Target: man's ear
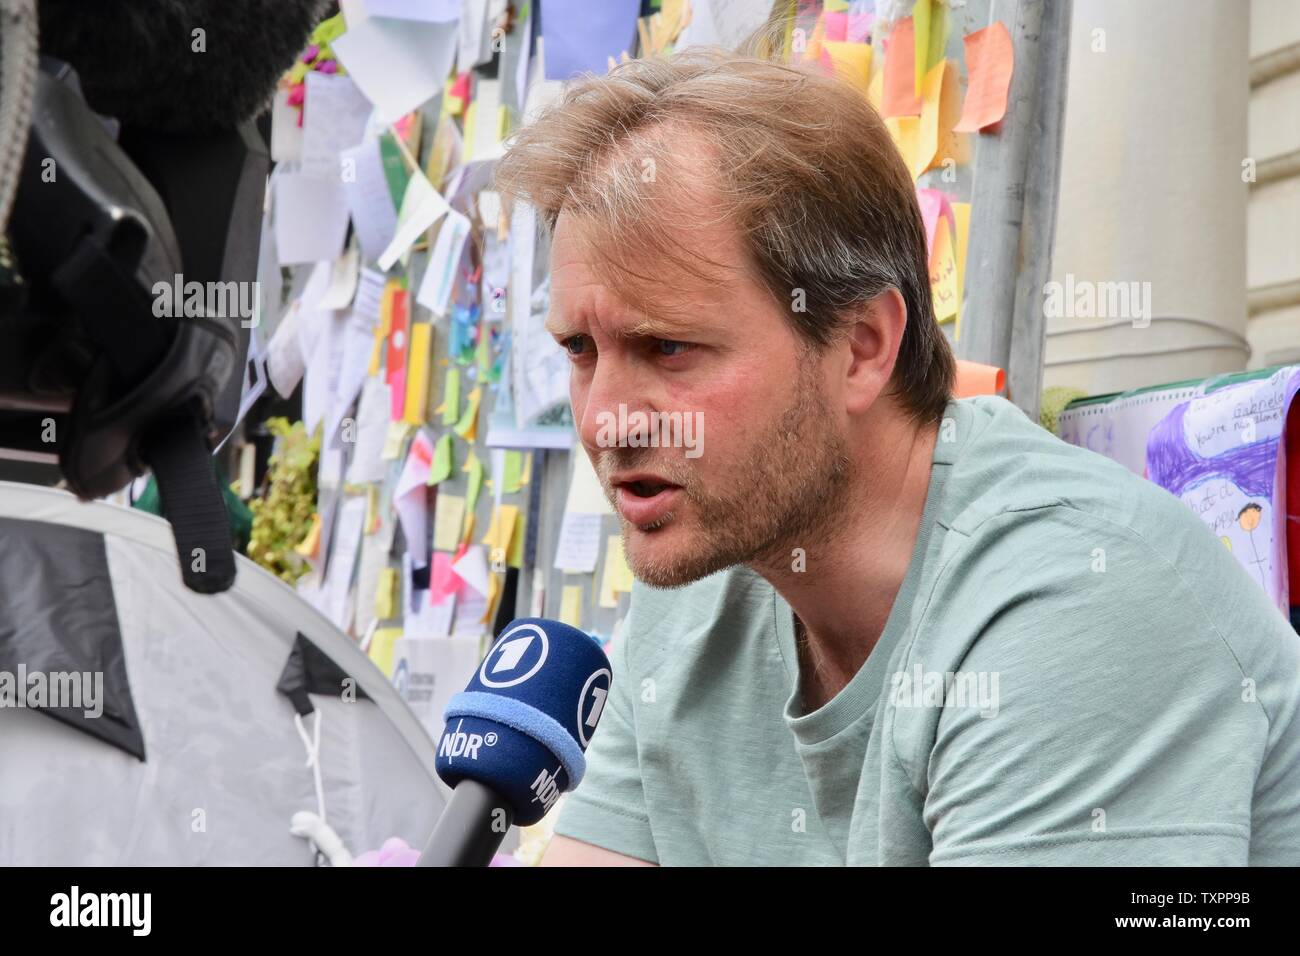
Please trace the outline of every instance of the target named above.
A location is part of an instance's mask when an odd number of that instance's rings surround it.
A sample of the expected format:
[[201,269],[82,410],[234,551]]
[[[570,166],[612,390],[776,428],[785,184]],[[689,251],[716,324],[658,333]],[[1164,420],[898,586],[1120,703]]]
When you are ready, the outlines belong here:
[[856,307],[843,347],[847,349],[844,387],[846,411],[852,414],[866,412],[886,388],[893,374],[907,319],[907,307],[899,291],[892,287]]

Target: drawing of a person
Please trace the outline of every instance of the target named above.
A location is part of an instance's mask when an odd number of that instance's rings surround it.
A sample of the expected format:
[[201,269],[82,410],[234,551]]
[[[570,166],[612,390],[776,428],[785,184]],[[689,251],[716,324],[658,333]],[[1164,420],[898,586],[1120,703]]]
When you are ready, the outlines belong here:
[[1262,506],[1253,502],[1248,502],[1239,512],[1237,519],[1240,527],[1247,532],[1250,538],[1255,559],[1252,563],[1258,567],[1262,585],[1267,589],[1263,567],[1264,559],[1260,558],[1254,540],[1253,535],[1262,518]]

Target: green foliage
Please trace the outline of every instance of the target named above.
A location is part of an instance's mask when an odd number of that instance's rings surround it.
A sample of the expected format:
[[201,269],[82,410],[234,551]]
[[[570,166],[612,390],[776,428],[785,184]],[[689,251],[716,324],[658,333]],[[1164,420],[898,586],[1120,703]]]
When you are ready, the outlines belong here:
[[308,565],[294,550],[307,536],[311,529],[317,491],[316,470],[320,447],[320,437],[307,435],[302,422],[289,423],[285,418],[271,418],[266,424],[276,439],[276,447],[270,458],[266,479],[267,491],[264,497],[250,503],[254,515],[248,553],[249,558],[292,585],[309,570]]

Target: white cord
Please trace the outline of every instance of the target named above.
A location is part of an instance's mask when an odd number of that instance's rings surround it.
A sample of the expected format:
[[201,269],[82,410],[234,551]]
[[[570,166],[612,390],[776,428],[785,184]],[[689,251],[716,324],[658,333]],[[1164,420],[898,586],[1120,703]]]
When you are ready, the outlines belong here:
[[306,766],[313,770],[313,780],[317,799],[318,815],[322,823],[326,822],[326,815],[321,767],[319,758],[320,752],[321,712],[317,708],[314,712],[314,737],[309,737],[300,714],[295,713],[293,721],[307,753]]

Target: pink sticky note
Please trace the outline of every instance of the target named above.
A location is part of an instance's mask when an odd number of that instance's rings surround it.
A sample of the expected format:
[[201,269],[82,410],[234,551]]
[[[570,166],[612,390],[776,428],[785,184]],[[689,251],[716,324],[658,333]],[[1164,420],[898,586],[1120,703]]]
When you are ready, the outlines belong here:
[[832,41],[845,41],[847,37],[849,24],[849,15],[847,11],[834,12],[828,11],[825,15],[825,39]]
[[955,235],[955,220],[948,196],[938,189],[917,188],[917,199],[921,212],[926,234],[927,250],[927,260],[933,252],[938,220],[942,216],[948,220],[953,235]]
[[848,13],[846,36],[847,42],[865,42],[870,35],[876,14],[869,12],[863,13]]
[[452,568],[453,556],[444,552],[434,551],[430,577],[429,596],[431,605],[441,605],[449,595],[457,592],[461,588],[462,580]]

